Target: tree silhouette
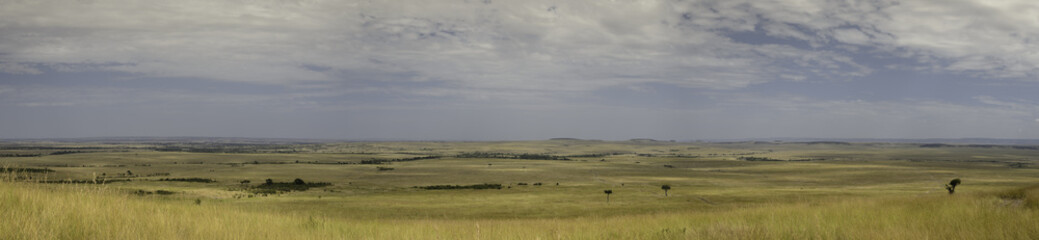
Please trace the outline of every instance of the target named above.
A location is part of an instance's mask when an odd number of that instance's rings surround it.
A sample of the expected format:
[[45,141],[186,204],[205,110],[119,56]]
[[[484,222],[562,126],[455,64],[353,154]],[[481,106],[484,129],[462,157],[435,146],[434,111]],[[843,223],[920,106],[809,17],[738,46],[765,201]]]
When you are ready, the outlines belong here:
[[949,184],[946,184],[945,187],[949,192],[949,194],[953,194],[955,191],[956,186],[960,185],[961,184],[961,180],[958,178],[957,178],[950,181]]
[[299,185],[305,185],[305,183],[302,179],[298,178],[294,180],[294,184]]
[[665,196],[666,197],[667,195],[667,193],[671,188],[672,187],[666,184],[664,185],[662,185],[661,189],[664,190]]
[[268,179],[265,180],[265,184],[268,185],[273,185],[273,180],[268,178]]
[[609,197],[611,193],[612,195],[613,191],[611,190],[604,190],[604,194],[605,192],[607,199],[608,204],[609,202]]

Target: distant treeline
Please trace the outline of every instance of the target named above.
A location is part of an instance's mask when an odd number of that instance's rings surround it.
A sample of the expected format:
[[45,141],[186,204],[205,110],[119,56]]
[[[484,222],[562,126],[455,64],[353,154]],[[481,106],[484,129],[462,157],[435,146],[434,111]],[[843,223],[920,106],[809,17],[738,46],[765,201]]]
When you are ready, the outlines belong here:
[[821,144],[828,145],[850,145],[852,144],[847,142],[833,141],[814,141],[810,142],[803,142],[804,144],[811,145]]
[[0,150],[100,150],[123,149],[137,149],[139,148],[127,147],[58,147],[36,146],[0,146]]
[[39,153],[29,153],[23,154],[7,153],[3,153],[5,154],[0,154],[0,157],[39,157],[43,155]]
[[326,182],[304,182],[303,180],[297,179],[293,182],[274,182],[268,179],[268,181],[260,185],[252,186],[252,192],[262,194],[273,194],[278,192],[301,191],[305,191],[311,188],[331,186],[333,184]]
[[377,159],[363,160],[359,163],[362,164],[383,164],[391,162],[401,162],[421,160],[435,159],[442,158],[439,156],[424,156],[422,157],[403,158],[393,159]]
[[816,161],[827,160],[822,158],[812,159],[790,159],[786,160],[782,159],[777,159],[765,157],[739,157],[736,159],[740,160],[749,161]]
[[925,148],[996,148],[1011,149],[1034,150],[1039,150],[1039,146],[1031,146],[1009,145],[1001,145],[979,144],[958,145],[952,144],[947,144],[934,143],[930,144],[922,144],[918,147]]
[[154,150],[164,152],[183,152],[206,153],[298,153],[300,146],[292,145],[273,145],[265,144],[243,143],[166,143],[152,148]]
[[159,147],[154,149],[155,151],[168,152],[181,152],[204,153],[255,153],[259,152],[258,149],[229,148],[211,148],[189,147]]
[[[115,165],[81,165],[61,164],[40,164],[37,166],[58,167],[125,167],[128,166],[123,164]],[[136,164],[132,166],[150,166],[150,164]]]
[[11,172],[32,173],[43,173],[54,172],[54,170],[47,168],[26,168],[4,167],[0,167],[0,172]]
[[205,178],[163,178],[158,180],[159,181],[168,181],[189,182],[193,182],[208,183],[217,182],[213,180]]
[[474,185],[442,185],[420,186],[416,186],[413,188],[417,188],[429,190],[444,190],[467,189],[502,189],[502,184],[476,184]]
[[58,180],[44,181],[40,181],[40,183],[45,183],[68,184],[102,184],[118,182],[128,182],[133,180],[125,179],[108,179],[86,180],[75,180],[67,179],[65,180]]
[[569,155],[566,157],[583,158],[596,158],[609,156],[618,155],[631,154],[631,152],[612,152],[610,153],[603,153],[587,154]]
[[71,154],[82,153],[86,153],[86,151],[56,151],[58,152],[53,152],[49,154],[52,155],[58,155]]
[[741,152],[739,153],[710,153],[706,155],[709,156],[744,156],[748,155],[765,154],[770,153],[768,152]]
[[[0,157],[39,157],[45,155],[42,153],[0,153]],[[65,154],[84,153],[88,151],[55,151],[57,152],[53,152],[46,154],[49,155],[63,155]]]
[[531,154],[525,153],[521,154],[505,153],[474,152],[473,152],[467,153],[460,153],[455,157],[462,158],[486,158],[509,159],[515,159],[538,160],[571,160],[568,158],[563,156],[559,156],[544,154]]
[[132,193],[138,195],[149,195],[153,194],[164,195],[170,195],[176,193],[172,191],[162,190],[157,190],[154,192],[142,190],[137,190],[132,192]]

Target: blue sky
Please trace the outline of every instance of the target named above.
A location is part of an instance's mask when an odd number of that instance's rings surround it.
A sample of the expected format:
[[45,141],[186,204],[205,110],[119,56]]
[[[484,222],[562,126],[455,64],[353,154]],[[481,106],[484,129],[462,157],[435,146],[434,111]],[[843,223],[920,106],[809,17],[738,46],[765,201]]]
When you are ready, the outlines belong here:
[[847,138],[1039,138],[1039,4],[1029,1],[536,1],[171,1],[0,1],[0,138],[141,136],[285,137],[292,138],[447,140],[520,140],[565,137],[600,139],[656,138],[681,140],[792,137]]

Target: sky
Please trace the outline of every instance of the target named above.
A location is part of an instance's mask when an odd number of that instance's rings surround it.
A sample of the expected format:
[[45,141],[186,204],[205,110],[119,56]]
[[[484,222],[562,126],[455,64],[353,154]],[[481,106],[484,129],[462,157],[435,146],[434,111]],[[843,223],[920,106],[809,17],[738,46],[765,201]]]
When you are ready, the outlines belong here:
[[643,138],[688,140],[758,138],[1039,138],[1039,3],[1032,1],[826,1],[822,0],[614,1],[471,0],[467,1],[269,1],[0,0],[0,138],[61,138],[131,136],[171,136],[429,140],[531,140],[561,137],[613,140]]

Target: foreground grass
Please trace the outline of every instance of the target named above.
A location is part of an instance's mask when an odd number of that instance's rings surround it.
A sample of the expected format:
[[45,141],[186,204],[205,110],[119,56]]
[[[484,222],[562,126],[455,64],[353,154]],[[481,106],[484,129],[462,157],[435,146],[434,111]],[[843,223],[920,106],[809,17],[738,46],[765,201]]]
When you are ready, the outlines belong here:
[[936,194],[896,197],[853,197],[811,202],[786,202],[751,204],[742,207],[705,211],[675,210],[669,213],[600,217],[521,219],[451,219],[363,220],[320,217],[243,209],[204,201],[198,206],[193,201],[135,196],[105,187],[0,182],[0,239],[482,239],[802,239],[1039,239],[1039,190],[1028,188],[1019,191],[948,195]]

